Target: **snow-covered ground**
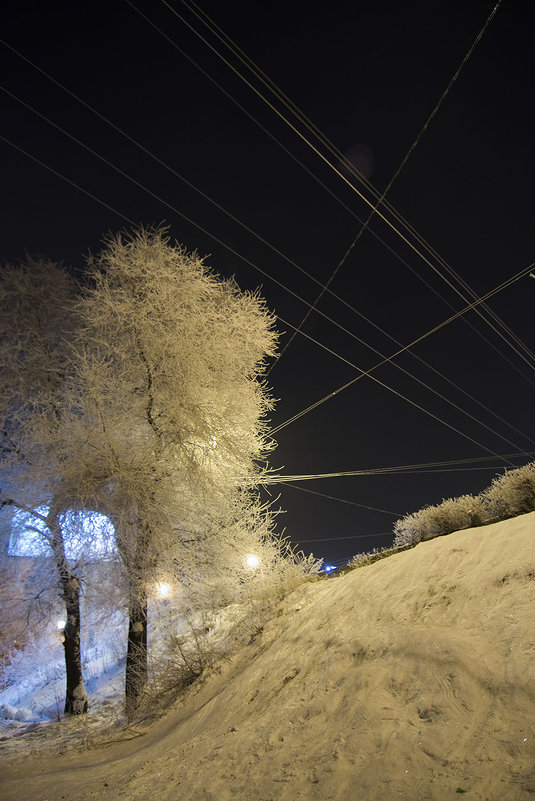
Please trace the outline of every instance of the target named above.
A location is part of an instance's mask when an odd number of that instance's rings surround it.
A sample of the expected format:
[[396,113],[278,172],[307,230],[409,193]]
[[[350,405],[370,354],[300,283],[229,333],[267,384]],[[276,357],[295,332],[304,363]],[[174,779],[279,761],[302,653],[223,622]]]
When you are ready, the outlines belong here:
[[[535,512],[503,522],[442,537],[343,576],[305,584],[288,597],[260,634],[202,677],[161,719],[110,733],[107,743],[91,736],[68,738],[80,721],[50,724],[5,742],[0,795],[4,801],[43,801],[52,799],[157,801],[380,801],[445,801],[462,792],[479,801],[522,801],[535,795]],[[58,753],[35,753],[48,739],[37,739],[42,729],[64,733]]]
[[[30,637],[24,649],[16,652],[2,674],[4,689],[0,691],[0,746],[3,753],[20,751],[22,747],[34,754],[44,748],[64,750],[67,742],[68,747],[86,747],[89,740],[109,739],[110,735],[127,727],[124,706],[125,647],[128,623],[125,613],[116,612],[103,616],[92,615],[91,608],[86,608],[84,618],[89,617],[82,628],[82,645],[84,684],[89,697],[90,714],[79,719],[65,717],[63,711],[65,700],[65,670],[60,613],[38,629],[38,634]],[[169,655],[169,637],[178,636],[186,649],[206,646],[212,653],[225,652],[230,648],[228,639],[238,636],[247,607],[236,603],[212,613],[206,611],[185,617],[179,614],[173,599],[151,599],[149,607],[149,644],[152,662],[161,666]],[[13,739],[32,733],[22,743]],[[245,625],[246,633],[251,628]],[[193,630],[197,639],[194,643]]]

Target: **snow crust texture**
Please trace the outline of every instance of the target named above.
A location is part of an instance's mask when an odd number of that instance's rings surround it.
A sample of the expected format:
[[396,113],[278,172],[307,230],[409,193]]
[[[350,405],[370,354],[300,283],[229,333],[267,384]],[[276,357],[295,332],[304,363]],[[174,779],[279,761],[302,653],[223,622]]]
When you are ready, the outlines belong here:
[[457,532],[340,577],[303,585],[287,599],[260,635],[202,681],[162,719],[145,729],[135,728],[124,734],[129,740],[82,752],[31,760],[16,759],[3,765],[0,795],[5,801],[44,801],[48,799],[159,801],[377,801],[446,801],[465,791],[467,799],[521,801],[535,798],[535,512],[486,527]]

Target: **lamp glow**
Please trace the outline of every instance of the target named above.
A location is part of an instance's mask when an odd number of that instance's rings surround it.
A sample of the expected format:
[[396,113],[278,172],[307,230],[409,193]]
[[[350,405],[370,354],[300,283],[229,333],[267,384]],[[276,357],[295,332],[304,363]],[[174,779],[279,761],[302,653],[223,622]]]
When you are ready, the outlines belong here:
[[251,554],[246,557],[246,562],[247,566],[251,568],[255,568],[258,567],[259,563],[259,558],[255,555]]
[[171,585],[166,582],[158,582],[156,587],[158,595],[162,598],[166,598],[170,596],[171,592]]
[[62,619],[60,620],[58,620],[56,624],[58,630],[64,630],[66,625],[66,620]]

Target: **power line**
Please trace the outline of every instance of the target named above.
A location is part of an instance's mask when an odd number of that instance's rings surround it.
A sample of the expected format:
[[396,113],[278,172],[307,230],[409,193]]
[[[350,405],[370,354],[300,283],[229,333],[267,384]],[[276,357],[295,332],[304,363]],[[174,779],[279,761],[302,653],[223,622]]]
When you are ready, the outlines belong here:
[[[364,221],[356,214],[323,182],[269,131],[217,81],[192,58],[183,50],[157,25],[134,5],[130,0],[126,0],[129,6],[140,16],[214,85],[236,106],[303,169],[347,211],[361,223]],[[412,272],[423,283],[450,308],[455,309],[444,297],[421,276],[369,226],[368,231],[376,238]],[[504,354],[477,329],[468,321],[464,321],[516,371],[527,381],[535,387],[535,383],[530,379]],[[404,226],[411,230],[413,235],[431,252],[431,248],[423,239],[401,216],[386,200],[385,205]],[[359,181],[364,182],[375,197],[379,197],[377,190],[350,165],[352,172]],[[336,153],[336,150],[329,141],[317,128],[313,126],[322,142],[327,144],[332,153]],[[345,301],[328,289],[327,291],[364,319],[368,319]],[[306,117],[294,105],[296,115],[304,119],[311,130],[311,125]],[[317,280],[293,262],[293,264],[315,281]],[[343,154],[339,154],[339,158],[344,160]],[[445,263],[435,252],[435,256]],[[321,282],[316,282],[321,286]]]
[[[432,468],[412,469],[404,471],[372,471],[355,471],[337,472],[322,474],[299,474],[287,476],[281,476],[282,481],[268,481],[269,485],[273,484],[277,485],[295,481],[305,481],[356,476],[359,477],[386,475],[414,475],[444,473],[495,471],[500,468],[496,466],[481,466],[479,467],[470,467]],[[511,469],[516,466],[511,463],[511,467],[506,468],[502,466],[502,469]]]
[[[104,202],[94,195],[84,189],[69,179],[66,178],[59,173],[30,154],[26,151],[16,145],[3,137],[1,137],[3,141],[9,144],[22,153],[30,157],[34,161],[47,169],[57,176],[61,178],[69,183],[73,186],[81,191],[88,196],[95,200],[108,209],[117,214],[130,223],[134,224],[132,220],[119,212],[111,206]],[[177,210],[173,208],[175,207],[170,207],[177,213],[182,214]],[[344,499],[333,499],[334,500],[338,500],[342,501]],[[299,487],[294,487],[297,489],[304,489]],[[346,537],[347,538],[337,538],[340,539],[350,539]],[[380,535],[369,535],[372,536],[382,536]],[[342,502],[352,503],[348,501],[344,501]],[[305,491],[313,492],[309,490],[305,490]],[[327,497],[333,497],[331,496],[324,496]],[[363,536],[369,536],[367,535],[360,535]],[[124,172],[123,175],[127,175]],[[139,183],[138,186],[142,186]],[[383,509],[378,511],[384,511]],[[310,542],[308,540],[304,542]],[[112,166],[111,163],[107,162]],[[155,197],[159,196],[153,195]]]
[[0,134],[0,140],[9,145],[35,162],[46,169],[53,174],[80,191],[87,196],[94,200],[101,205],[126,221],[133,226],[137,225],[133,220],[81,186],[39,159],[15,143]]
[[[118,126],[10,45],[0,40],[9,49],[103,121],[193,190],[217,208],[223,213],[276,253],[286,261],[316,283],[322,288],[322,293],[326,291],[348,307],[363,319],[397,344],[401,343],[359,312],[352,306],[333,292],[304,269],[293,261],[237,218],[221,205],[210,197]],[[411,355],[458,390],[464,394],[496,418],[522,436],[528,438],[487,407],[418,356],[413,353]],[[483,426],[496,433],[487,426],[454,403],[409,372],[395,363],[396,368],[401,370],[430,391],[438,395],[463,413],[470,417]],[[319,313],[332,323],[383,358],[383,354],[334,320],[315,309],[315,304],[309,307],[309,313],[314,310]],[[45,119],[49,124],[54,125],[50,120],[9,91],[4,89],[11,97],[26,106],[29,110]],[[517,446],[508,439],[501,437],[509,444]],[[295,294],[296,298],[307,304],[299,295]],[[70,136],[67,132],[59,128],[63,134]],[[291,339],[296,335],[297,331],[293,332]],[[385,246],[389,246],[378,237]],[[302,328],[302,322],[298,328]]]
[[[310,315],[325,293],[359,241],[378,208],[384,201],[387,195],[436,115],[451,89],[458,78],[463,68],[468,61],[477,45],[498,9],[502,0],[499,0],[473,43],[464,57],[460,65],[453,76],[407,152],[403,158],[400,164],[365,221],[326,283],[324,287],[306,313],[298,327],[298,331],[305,324]],[[297,335],[297,329],[277,358],[280,359]]]
[[[4,92],[76,143],[122,176],[173,211],[224,247],[239,258],[270,279],[303,302],[308,303],[302,298],[279,281],[252,262],[239,254],[236,250],[209,232],[174,206],[170,204],[158,195],[153,192],[120,168],[54,122],[4,87],[0,87]],[[344,361],[355,369],[361,371],[361,376],[368,375],[374,382],[379,384],[398,397],[402,398],[407,402],[426,414],[472,442],[490,453],[497,455],[493,451],[434,414],[396,390],[386,384],[371,374],[377,367],[389,361],[401,353],[408,349],[411,345],[406,346],[393,355],[369,370],[365,372],[348,360],[333,351],[318,343],[318,344]],[[449,320],[434,329],[438,330],[445,324],[464,312],[459,313]],[[419,338],[416,342],[420,341],[428,336],[431,332]],[[289,424],[290,421],[287,422],[275,430],[279,430]],[[310,407],[298,416],[302,416],[312,409]],[[318,313],[330,320],[324,313],[318,310]],[[312,339],[308,335],[301,331],[300,333],[307,338]],[[339,390],[335,393],[331,393],[330,398],[337,394]],[[287,326],[292,325],[283,321]],[[502,437],[498,433],[497,436]]]
[[286,481],[276,482],[300,491],[315,495],[343,503],[378,512],[386,514],[395,517],[401,517],[400,513],[395,513],[391,511],[378,508],[333,496],[303,487],[296,486]]
[[[303,481],[345,477],[389,475],[405,474],[409,475],[427,472],[449,472],[461,465],[472,465],[490,460],[489,457],[472,457],[472,458],[421,463],[389,467],[369,468],[355,470],[313,474],[302,474],[287,476],[272,475],[264,483],[271,485],[276,484],[284,484],[294,481]],[[513,458],[520,458],[525,455],[517,453],[498,456],[496,458],[508,461]],[[473,468],[464,467],[461,469],[493,470],[502,469],[502,466],[496,465]],[[535,452],[527,455],[534,456]]]
[[385,533],[353,535],[349,536],[337,537],[328,537],[302,540],[300,539],[296,541],[300,544],[319,542],[330,542],[346,540],[350,540],[367,538],[380,537],[387,536],[392,537],[395,535],[391,532],[385,532]]
[[[362,371],[356,366],[343,357],[339,357],[355,369],[359,370],[361,374],[309,406],[272,430],[273,435],[290,424],[337,395],[365,376],[369,376],[375,380],[371,373],[379,367],[395,358],[418,343],[424,340],[478,305],[522,278],[529,274],[535,265],[533,263],[472,303],[396,352],[383,361],[366,371]],[[321,347],[325,347],[301,330],[301,334]]]
[[[304,135],[235,67],[231,64],[227,58],[214,46],[165,0],[160,1],[179,19],[238,77],[293,131],[372,209],[372,214],[376,213],[408,246],[412,248],[435,273],[466,303],[467,299],[436,267],[432,262],[391,223],[377,207],[362,194]],[[211,21],[212,27],[194,11],[197,17],[243,64],[281,101],[302,122],[307,119],[292,102],[290,106],[285,100],[286,96],[279,92],[278,88],[269,79],[264,80],[262,71],[258,69],[252,60],[240,51],[245,57],[246,61],[236,52],[237,48],[229,37],[225,34],[226,43],[214,28],[223,33],[219,27],[212,22],[206,13],[202,12],[204,17]],[[499,331],[484,316],[481,311],[477,309],[477,313],[514,351],[534,370],[535,366],[529,359],[535,360],[535,356],[522,342],[518,340],[529,358],[525,356]],[[433,250],[423,238],[396,213],[394,217],[416,236],[417,240],[430,254]],[[496,12],[502,1],[498,1],[472,47],[465,58],[468,59],[479,41]],[[378,193],[369,182],[364,180],[358,171],[352,169],[354,176],[372,192],[376,199],[380,197]],[[447,267],[447,272],[468,289],[472,296],[477,297],[464,281],[440,258],[441,265]],[[324,145],[328,140],[320,132],[317,136]],[[387,208],[392,209],[389,203],[382,203]],[[305,127],[314,133],[311,127],[305,123]],[[189,5],[183,0],[184,4],[192,11]],[[129,0],[126,1],[135,8]],[[493,312],[494,317],[501,323]],[[439,255],[434,251],[435,257]],[[314,126],[315,131],[319,130]]]

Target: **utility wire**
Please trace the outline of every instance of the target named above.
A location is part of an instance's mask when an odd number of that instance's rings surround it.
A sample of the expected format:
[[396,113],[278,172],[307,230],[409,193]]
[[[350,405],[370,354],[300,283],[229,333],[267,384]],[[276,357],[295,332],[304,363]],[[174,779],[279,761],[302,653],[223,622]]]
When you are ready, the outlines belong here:
[[[268,477],[266,483],[270,485],[277,484],[284,484],[295,481],[302,481],[344,477],[404,474],[409,475],[426,472],[439,472],[452,471],[460,465],[472,465],[490,461],[490,457],[474,457],[458,460],[447,460],[388,467],[368,468],[355,470],[313,474],[300,474],[288,476],[275,475]],[[514,458],[520,458],[525,454],[514,453],[499,456],[495,458],[508,461]],[[502,469],[501,465],[495,465],[473,468],[474,469],[491,470]],[[513,464],[513,468],[518,467]],[[534,453],[528,455],[535,455]]]
[[424,135],[460,74],[498,9],[502,0],[499,0],[473,43],[433,109],[381,195],[376,202],[362,226],[337,265],[323,288],[312,305],[306,312],[300,324],[274,362],[271,370],[290,346],[298,332],[307,321],[315,307],[320,301],[338,273],[361,238],[377,210],[383,203],[390,190]]
[[[377,205],[385,205],[405,227],[409,228],[418,239],[464,287],[475,298],[475,294],[469,286],[407,222],[385,199],[386,195],[429,125],[478,44],[496,13],[502,1],[498,1],[461,63],[417,138],[409,150],[389,184],[381,196],[369,181],[359,172],[312,122],[227,34],[192,0],[182,0],[182,2],[252,73],[258,79],[282,102],[285,107],[299,119],[302,124],[326,146],[329,151],[348,167],[356,178],[370,190],[377,200]],[[520,339],[489,307],[485,306],[486,311],[509,335],[526,353],[531,359],[535,360],[535,355]],[[367,226],[374,212],[373,210],[363,227]],[[291,343],[287,343],[279,357]],[[363,233],[361,229],[358,238]]]
[[[452,272],[463,286],[475,296],[472,290],[463,280],[391,205],[384,198],[434,116],[479,42],[497,11],[502,1],[500,0],[495,6],[439,101],[424,127],[415,141],[389,185],[381,197],[375,188],[355,167],[325,135],[255,63],[193,0],[182,0],[183,4],[216,35],[219,39],[286,107],[315,136],[326,146],[328,150],[344,164],[360,182],[364,183],[378,201],[377,205],[382,204],[435,256],[443,265]],[[534,360],[535,357],[532,352],[490,308],[485,307],[487,311]]]
[[[55,123],[4,87],[0,87],[4,92],[58,130],[70,139],[117,172],[138,187],[160,202],[216,241],[239,258],[247,263],[264,275],[269,278],[296,297],[306,303],[306,302],[293,292],[249,260],[242,256],[237,251],[209,232],[182,212],[146,187],[121,169],[77,138]],[[361,372],[361,377],[368,374],[372,380],[385,388],[397,396],[403,399],[437,421],[442,423],[454,431],[490,453],[496,455],[495,452],[483,445],[473,438],[465,434],[458,429],[427,410],[427,409],[411,400],[401,393],[386,384],[375,377],[371,375],[371,370],[365,372],[348,360],[335,354],[344,361]],[[411,346],[407,346],[371,369],[374,370],[381,364],[388,362],[397,355]],[[311,338],[303,332],[299,332],[310,340]],[[429,333],[416,340],[419,341],[429,335]],[[287,421],[283,426],[279,426],[278,430],[291,422]],[[301,415],[311,410],[310,406]],[[333,397],[337,393],[332,393],[329,397]],[[442,323],[436,330],[447,323]],[[292,325],[283,321],[287,326]],[[329,349],[324,348],[330,352],[335,353]],[[460,316],[459,312],[453,319],[458,316]],[[322,312],[318,312],[322,315],[326,317]]]
[[[438,325],[399,350],[383,361],[366,371],[362,371],[348,360],[336,354],[340,359],[361,372],[361,374],[306,408],[272,430],[272,434],[276,433],[332,398],[365,376],[369,375],[379,367],[395,358],[416,344],[424,340],[478,305],[522,278],[529,274],[535,265],[534,262],[503,283]],[[316,344],[332,353],[329,349],[301,330],[301,334]],[[284,321],[286,325],[294,326]]]
[[[231,64],[227,58],[221,53],[214,46],[165,0],[160,1],[179,19],[216,55],[225,63],[232,72],[236,75],[282,120],[312,149],[314,153],[320,157],[372,210],[372,214],[375,213],[405,241],[442,280],[466,303],[468,299],[439,271],[428,258],[396,228],[396,226],[387,219],[382,212],[355,187],[326,156],[321,153],[267,98],[235,67]],[[535,357],[527,347],[521,343],[527,354],[527,357],[523,354],[499,331],[483,315],[480,310],[477,310],[477,314],[513,349],[516,354],[528,364],[531,368],[535,370],[535,365],[530,359],[535,360]],[[471,53],[479,41],[496,12],[502,0],[499,0],[467,55],[466,60],[470,57]],[[274,89],[270,88],[266,82],[262,78],[254,63],[247,56],[246,59],[254,66],[252,67],[246,64],[247,68],[268,87],[268,89],[280,99]],[[227,43],[216,32],[216,35],[236,57],[236,53],[231,46]],[[418,237],[419,243],[426,249],[431,250],[422,238]],[[202,20],[198,14],[195,15],[214,33],[214,31],[206,21]],[[358,172],[353,170],[356,177],[363,183],[362,178]],[[460,281],[459,277],[450,268],[449,273],[455,275],[456,279]],[[379,197],[377,190],[372,190],[376,197]],[[371,187],[370,182],[366,182],[367,188]],[[183,3],[188,7],[190,11],[192,10],[187,3]],[[130,0],[126,1],[134,8]],[[245,63],[243,59],[238,55],[241,61]],[[230,37],[224,36],[231,42]],[[204,16],[210,19],[207,15],[203,12]],[[453,81],[457,78],[455,75]],[[461,69],[465,62],[462,63]],[[216,28],[215,23],[212,23]]]
[[350,540],[368,538],[387,536],[392,537],[394,536],[393,532],[385,532],[385,533],[353,535],[349,536],[337,537],[328,537],[312,539],[308,539],[304,540],[301,539],[297,540],[298,544],[310,543],[319,542],[330,542],[346,540]]
[[[268,130],[223,87],[193,59],[174,42],[168,35],[129,0],[125,0],[132,9],[140,16],[214,85],[237,107],[302,168],[350,214],[362,224],[363,220],[351,209],[323,182]],[[450,308],[455,309],[445,298],[420,275],[369,226],[368,231],[376,238],[422,282]],[[525,373],[480,332],[471,322],[465,322],[516,371],[527,381],[535,387],[535,382],[528,378]],[[392,212],[405,226],[410,227],[393,208]],[[372,185],[367,183],[372,194],[379,198],[379,194]],[[355,176],[361,181],[366,180],[350,165]],[[430,250],[429,245],[418,235],[419,240]],[[339,300],[360,315],[354,308],[341,299]],[[385,201],[386,206],[390,207],[389,201]],[[330,141],[321,135],[325,141]],[[339,158],[344,159],[341,153]],[[306,120],[307,118],[299,112]],[[329,293],[333,294],[329,288]]]
[[39,159],[15,143],[0,134],[0,140],[9,145],[13,148],[26,156],[36,163],[43,167],[56,176],[78,190],[118,216],[133,226],[137,225],[133,220],[81,186]]
[[[27,151],[20,147],[1,135],[0,139],[31,159],[51,172],[56,176],[60,178],[79,190],[103,206],[131,224],[135,224],[133,220],[120,212],[109,204],[105,202],[79,185],[35,157]],[[314,476],[315,478],[322,477],[331,477],[335,475],[346,475],[357,474],[359,475],[371,473],[363,473],[363,471],[352,471],[351,473],[341,474],[326,474]],[[334,500],[338,500],[347,503],[353,503],[342,499],[335,498],[332,496],[324,496]],[[290,477],[294,480],[303,480],[311,477]],[[391,514],[395,514],[384,510],[376,510]],[[387,469],[382,472],[392,472],[392,469]],[[417,467],[412,465],[411,472],[415,472],[414,468]],[[518,456],[518,454],[512,454],[509,456]],[[500,456],[496,455],[500,458],[506,458]],[[373,509],[373,507],[365,507],[368,508]],[[297,489],[303,489],[301,488],[294,487]],[[322,493],[314,493],[318,494],[322,495]],[[375,474],[378,471],[374,471]]]
[[[482,472],[495,471],[500,468],[496,466],[489,466],[428,468],[394,471],[358,471],[336,472],[324,474],[298,474],[279,477],[283,480],[278,481],[276,480],[267,482],[270,487],[273,484],[277,485],[284,484],[291,486],[291,482],[298,481],[314,481],[322,479],[352,477],[364,477],[371,476],[376,477],[382,475],[401,475],[408,476],[426,474],[472,472]],[[502,466],[502,469],[516,469],[517,465],[512,465],[508,468]]]
[[352,501],[333,496],[303,487],[296,486],[286,481],[276,482],[285,486],[322,497],[328,499],[374,511],[386,514],[395,517],[401,517],[400,513],[395,513],[391,511],[378,508],[362,504]]
[[[29,59],[4,41],[0,40],[4,45],[74,99],[86,108],[176,177],[201,196],[241,227],[322,288],[322,293],[326,291],[349,308],[356,314],[397,344],[401,343],[359,312],[359,311],[333,292],[298,264],[293,261],[274,246],[237,218],[220,204],[205,193],[139,142],[77,95],[71,91]],[[531,442],[525,435],[433,367],[413,352],[411,355],[456,389],[465,395],[504,424]],[[350,331],[329,318],[326,318],[334,324],[382,357],[384,355],[356,336]],[[434,393],[435,391],[408,372],[407,374]],[[11,97],[22,103],[21,99],[9,92]],[[35,113],[40,114],[32,107],[26,106]],[[291,339],[296,335],[297,331],[293,332]],[[386,243],[381,240],[384,245],[390,249]],[[515,445],[511,441],[505,440],[510,444]],[[309,313],[314,309],[310,306]],[[403,369],[396,364],[397,369]],[[52,124],[49,119],[45,120]]]

